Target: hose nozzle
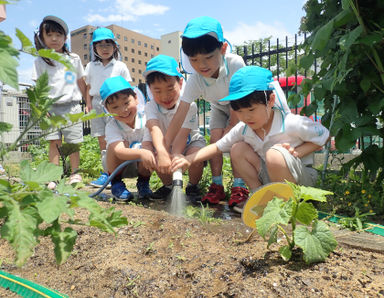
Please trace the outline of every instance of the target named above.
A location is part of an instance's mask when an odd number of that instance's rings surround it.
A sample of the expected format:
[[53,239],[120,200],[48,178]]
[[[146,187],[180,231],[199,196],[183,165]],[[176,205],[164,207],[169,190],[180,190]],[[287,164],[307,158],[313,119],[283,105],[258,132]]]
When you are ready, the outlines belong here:
[[182,169],[181,168],[177,170],[173,173],[172,179],[173,181],[172,185],[174,186],[178,186],[183,187],[182,173]]

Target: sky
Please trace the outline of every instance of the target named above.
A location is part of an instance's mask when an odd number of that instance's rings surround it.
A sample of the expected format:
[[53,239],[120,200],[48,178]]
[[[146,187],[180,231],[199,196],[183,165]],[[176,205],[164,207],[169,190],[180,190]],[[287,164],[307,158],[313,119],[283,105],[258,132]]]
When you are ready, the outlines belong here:
[[[160,40],[161,35],[177,31],[183,31],[189,20],[201,16],[208,16],[218,19],[222,26],[225,38],[229,40],[232,45],[241,45],[244,41],[255,40],[272,36],[273,40],[287,36],[293,39],[294,34],[298,33],[301,19],[305,14],[303,7],[305,0],[273,0],[269,1],[251,0],[232,1],[226,0],[181,0],[177,1],[171,0],[63,0],[13,0],[11,4],[7,5],[7,19],[0,23],[0,30],[11,36],[15,47],[20,49],[20,43],[15,35],[15,28],[19,29],[32,41],[34,32],[38,27],[45,15],[55,15],[63,19],[69,27],[70,32],[85,25],[104,26],[115,24]],[[19,60],[19,82],[31,83],[30,77],[34,58],[22,53]]]

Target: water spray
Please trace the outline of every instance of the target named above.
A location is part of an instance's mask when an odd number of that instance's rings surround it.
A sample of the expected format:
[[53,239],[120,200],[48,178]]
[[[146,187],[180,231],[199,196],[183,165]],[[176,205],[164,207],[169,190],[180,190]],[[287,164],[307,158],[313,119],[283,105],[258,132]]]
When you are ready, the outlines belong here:
[[186,205],[186,198],[183,192],[183,190],[182,169],[180,168],[173,173],[172,178],[173,181],[172,184],[173,187],[171,195],[171,201],[170,205],[169,212],[177,216],[183,216],[184,209]]

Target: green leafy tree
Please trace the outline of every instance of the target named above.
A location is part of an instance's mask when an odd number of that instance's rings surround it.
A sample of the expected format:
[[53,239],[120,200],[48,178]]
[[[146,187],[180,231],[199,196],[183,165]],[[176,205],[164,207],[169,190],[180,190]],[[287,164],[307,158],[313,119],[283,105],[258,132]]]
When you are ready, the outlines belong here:
[[[343,152],[347,151],[355,145],[357,139],[367,136],[377,136],[381,141],[384,137],[384,110],[384,2],[373,0],[308,0],[304,7],[306,14],[301,23],[301,30],[310,34],[304,45],[306,55],[300,59],[300,67],[310,69],[315,61],[320,61],[319,66],[320,70],[312,78],[302,83],[303,91],[306,95],[312,91],[314,96],[311,104],[303,111],[308,115],[316,110],[320,101],[324,100],[325,114],[321,121],[329,126],[333,106],[335,102],[334,121],[331,132],[335,136],[337,149]],[[362,154],[344,166],[348,168],[362,164],[365,171],[374,177],[378,174],[376,184],[381,185],[384,175],[383,167],[384,161],[384,146],[373,143],[362,149]]]

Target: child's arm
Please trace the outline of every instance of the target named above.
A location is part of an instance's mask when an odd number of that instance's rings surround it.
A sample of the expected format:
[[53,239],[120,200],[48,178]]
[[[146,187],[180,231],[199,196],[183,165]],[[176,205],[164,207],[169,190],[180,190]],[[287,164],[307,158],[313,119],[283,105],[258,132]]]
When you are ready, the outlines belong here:
[[304,143],[294,148],[295,147],[291,147],[291,145],[289,143],[277,144],[283,147],[289,151],[290,153],[291,154],[296,157],[301,158],[315,151],[319,150],[324,146],[320,146],[311,142],[304,142]]
[[130,148],[122,141],[118,141],[109,145],[108,148],[118,159],[123,160],[131,160],[140,159],[146,169],[152,171],[155,169],[156,165],[155,158],[153,154],[154,153],[149,150],[145,149],[136,149]]
[[179,132],[176,136],[174,141],[172,145],[172,154],[176,154],[174,155],[180,154],[184,151],[187,144],[189,133],[190,135],[191,129],[187,128],[181,128]]
[[77,80],[77,84],[79,88],[83,98],[86,99],[87,93],[87,87],[85,82],[84,77],[81,77],[81,78]]
[[176,112],[169,126],[165,136],[165,144],[167,151],[170,151],[170,148],[175,139],[176,136],[182,126],[183,123],[188,112],[190,105],[191,104],[184,101],[180,101],[180,103]]
[[86,85],[86,95],[85,99],[86,109],[86,113],[89,113],[92,109],[92,97],[89,93],[90,89],[91,89],[91,85]]
[[211,144],[207,146],[192,154],[188,155],[185,157],[182,155],[178,155],[173,158],[172,163],[171,171],[173,172],[180,168],[184,170],[189,167],[192,163],[205,161],[210,159],[214,156],[219,153],[222,153],[218,148],[216,144]]
[[156,149],[157,155],[157,170],[161,173],[170,173],[171,159],[169,153],[166,148],[163,133],[159,125],[159,120],[153,119],[146,121],[146,125],[151,135],[154,148]]

